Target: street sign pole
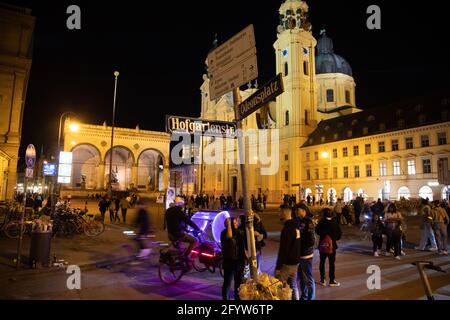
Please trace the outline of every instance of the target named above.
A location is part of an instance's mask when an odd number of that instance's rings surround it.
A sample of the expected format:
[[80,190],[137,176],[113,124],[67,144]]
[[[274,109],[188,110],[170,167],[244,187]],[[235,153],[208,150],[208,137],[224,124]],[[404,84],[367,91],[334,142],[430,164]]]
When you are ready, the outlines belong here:
[[[249,263],[250,267],[250,272],[252,279],[256,280],[257,276],[256,244],[255,242],[254,227],[253,223],[254,215],[250,204],[248,190],[248,183],[246,174],[245,151],[245,146],[242,133],[242,121],[238,119],[237,123],[238,135],[237,133],[238,147],[238,151],[239,155],[242,184],[243,199],[244,211],[247,217],[246,222],[247,243],[250,250],[250,259]],[[239,87],[233,90],[233,97],[235,109],[235,114],[237,120],[238,114],[237,109],[241,102],[241,97]]]
[[23,236],[24,218],[26,214],[26,208],[27,188],[27,179],[25,175],[24,180],[24,190],[23,205],[23,209],[20,224],[19,236],[18,243],[17,251],[16,264],[16,269],[20,269],[21,259],[21,254],[22,248]]

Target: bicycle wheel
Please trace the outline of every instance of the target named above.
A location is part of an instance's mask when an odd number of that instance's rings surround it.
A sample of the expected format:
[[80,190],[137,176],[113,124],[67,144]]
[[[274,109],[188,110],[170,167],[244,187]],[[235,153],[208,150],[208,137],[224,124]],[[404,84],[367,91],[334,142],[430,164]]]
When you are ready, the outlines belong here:
[[84,232],[87,236],[94,237],[92,236],[97,236],[103,233],[105,229],[105,226],[103,222],[101,221],[87,221],[84,225]]
[[[20,233],[20,221],[9,221],[6,225],[4,229],[4,232],[7,237],[12,239],[17,238],[19,237]],[[22,232],[24,233],[25,229],[24,227]]]
[[199,255],[195,256],[192,261],[193,267],[194,269],[199,272],[203,272],[207,270],[207,268],[204,264],[199,261]]
[[158,272],[160,280],[164,283],[170,285],[174,284],[179,281],[184,274],[185,273],[185,269],[184,265],[170,264],[170,265],[164,262],[160,262],[159,266],[159,270]]

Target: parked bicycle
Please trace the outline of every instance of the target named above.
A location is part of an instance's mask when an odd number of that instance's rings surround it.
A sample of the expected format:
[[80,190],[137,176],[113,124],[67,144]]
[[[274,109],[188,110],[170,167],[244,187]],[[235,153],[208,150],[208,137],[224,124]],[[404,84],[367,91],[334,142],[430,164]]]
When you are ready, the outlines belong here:
[[202,233],[198,237],[199,242],[195,248],[191,252],[191,259],[193,259],[193,268],[199,272],[203,272],[207,270],[212,273],[215,273],[215,270],[218,269],[221,276],[223,277],[223,272],[222,265],[223,259],[221,249],[219,245],[214,241],[206,241]]

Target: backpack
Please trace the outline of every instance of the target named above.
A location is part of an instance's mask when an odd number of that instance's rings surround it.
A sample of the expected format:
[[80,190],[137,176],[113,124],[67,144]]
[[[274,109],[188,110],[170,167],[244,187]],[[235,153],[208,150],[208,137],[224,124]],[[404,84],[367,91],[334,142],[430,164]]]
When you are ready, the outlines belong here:
[[322,240],[319,245],[319,252],[325,254],[332,254],[333,252],[333,243],[331,237],[328,235],[326,235]]

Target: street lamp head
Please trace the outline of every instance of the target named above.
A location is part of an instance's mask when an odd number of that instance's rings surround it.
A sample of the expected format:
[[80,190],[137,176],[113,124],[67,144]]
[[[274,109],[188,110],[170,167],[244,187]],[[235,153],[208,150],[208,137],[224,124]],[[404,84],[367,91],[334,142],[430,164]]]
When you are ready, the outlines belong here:
[[78,132],[79,128],[79,125],[76,123],[72,123],[71,122],[70,127],[71,132]]
[[328,158],[329,157],[329,153],[325,151],[323,151],[321,155],[323,159],[324,158]]
[[119,76],[119,72],[117,71],[116,72],[115,70],[114,75],[116,78]]

